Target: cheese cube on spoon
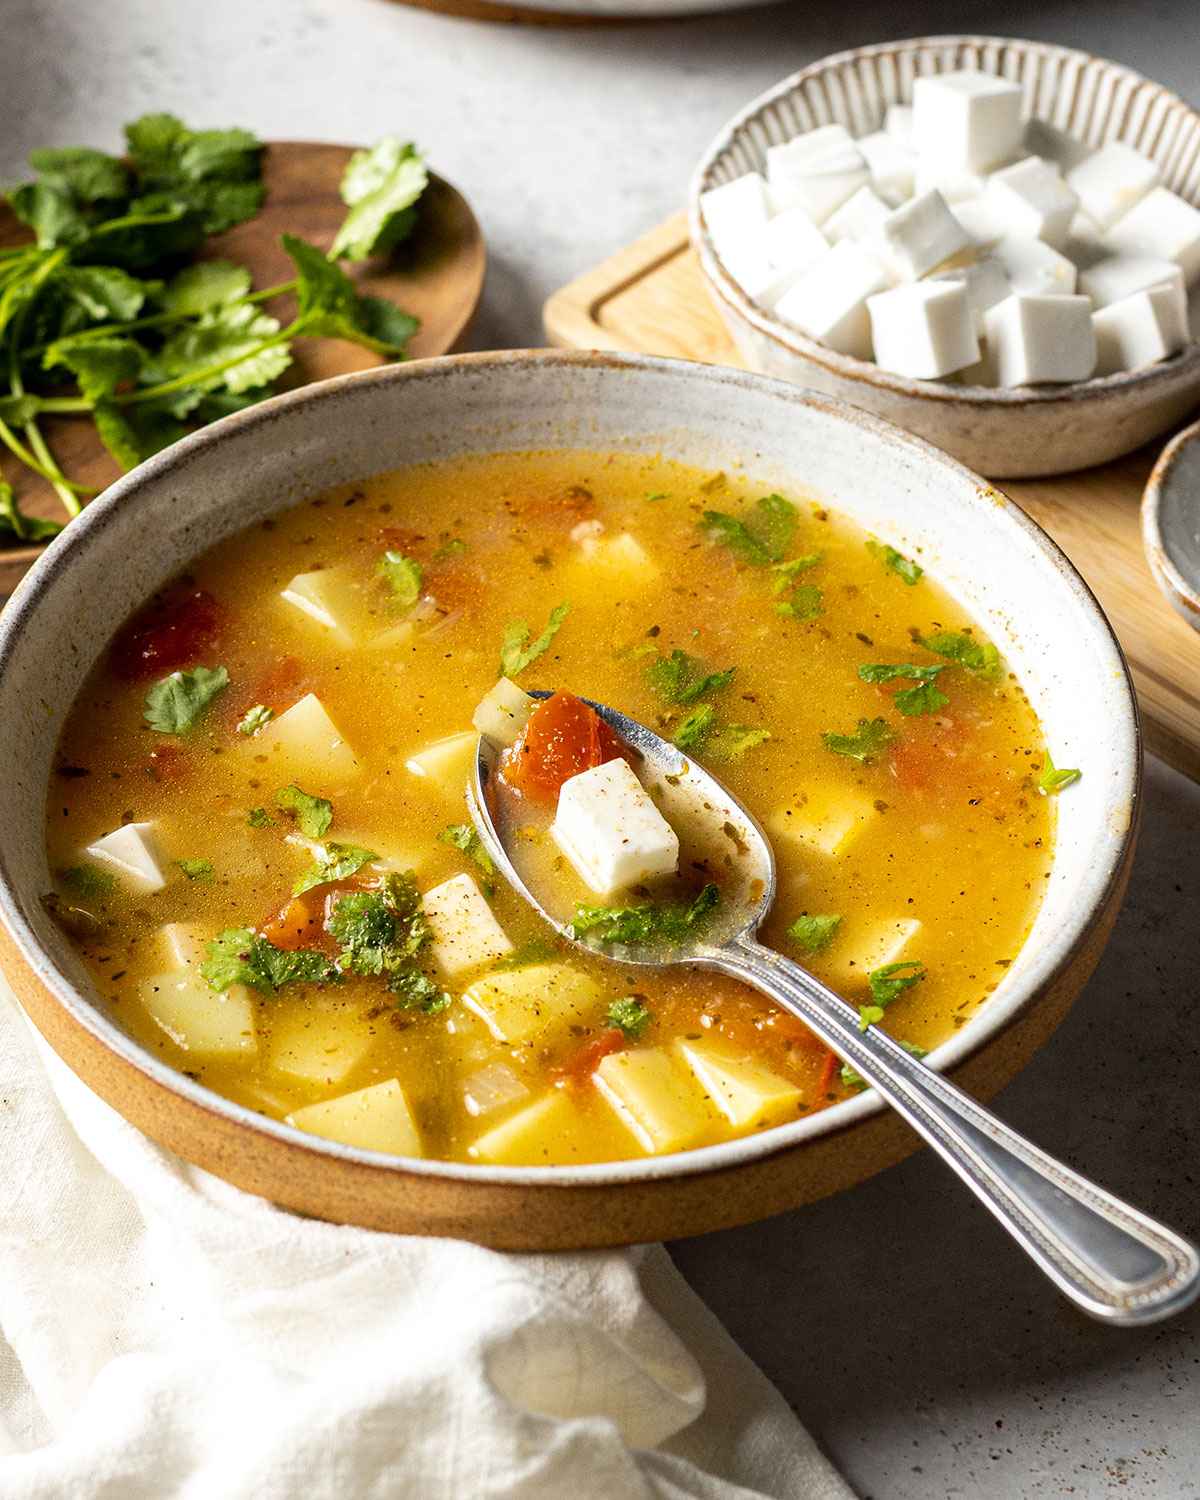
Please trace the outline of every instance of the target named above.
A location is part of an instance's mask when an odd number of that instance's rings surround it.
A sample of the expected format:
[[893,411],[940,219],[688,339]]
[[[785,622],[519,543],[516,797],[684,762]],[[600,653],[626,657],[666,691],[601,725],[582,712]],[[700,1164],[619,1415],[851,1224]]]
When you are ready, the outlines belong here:
[[569,778],[561,787],[551,835],[584,882],[594,893],[604,896],[647,879],[674,873],[678,866],[679,840],[625,759],[615,759]]

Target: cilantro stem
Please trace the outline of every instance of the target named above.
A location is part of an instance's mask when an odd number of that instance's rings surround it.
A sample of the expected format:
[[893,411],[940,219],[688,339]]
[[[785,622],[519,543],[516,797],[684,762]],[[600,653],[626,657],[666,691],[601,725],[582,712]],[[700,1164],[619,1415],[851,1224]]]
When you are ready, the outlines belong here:
[[36,422],[31,420],[24,429],[27,440],[44,467],[43,471],[70,516],[75,518],[83,507],[79,496],[96,494],[95,490],[68,480],[54,458]]
[[[202,383],[252,358],[256,358],[266,350],[288,341],[298,333],[301,324],[298,319],[294,324],[261,341],[252,348],[199,371],[191,371],[157,385],[113,397],[114,403],[120,405],[136,405],[184,390]],[[91,404],[87,402],[86,409],[91,409]]]

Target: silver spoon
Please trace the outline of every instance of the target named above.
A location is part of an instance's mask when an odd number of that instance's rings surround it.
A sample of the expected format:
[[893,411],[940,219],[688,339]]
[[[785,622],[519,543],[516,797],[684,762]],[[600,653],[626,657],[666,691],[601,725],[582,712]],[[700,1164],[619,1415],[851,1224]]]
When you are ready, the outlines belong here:
[[[601,950],[615,961],[640,965],[689,964],[725,973],[756,988],[801,1020],[876,1089],[953,1169],[1053,1283],[1086,1314],[1109,1323],[1130,1326],[1156,1322],[1188,1306],[1200,1290],[1200,1255],[1188,1241],[1043,1152],[873,1026],[862,1031],[858,1011],[801,966],[758,942],[755,933],[772,905],[776,886],[774,854],[760,826],[717,780],[645,726],[602,704],[589,704],[636,755],[641,780],[656,793],[666,815],[686,801],[712,819],[714,842],[727,851],[725,862],[734,878],[722,880],[722,899],[711,922],[698,927],[696,936],[667,950],[640,945]],[[517,873],[493,820],[493,785],[501,750],[482,737],[467,798],[473,822],[498,869],[562,936],[593,952],[598,951],[542,906]]]

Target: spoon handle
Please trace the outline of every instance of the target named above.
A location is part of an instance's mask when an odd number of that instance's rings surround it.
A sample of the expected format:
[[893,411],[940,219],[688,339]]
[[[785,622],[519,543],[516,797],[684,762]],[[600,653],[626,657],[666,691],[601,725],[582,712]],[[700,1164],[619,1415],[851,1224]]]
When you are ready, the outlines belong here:
[[1200,1290],[1200,1256],[1193,1244],[1048,1155],[997,1119],[940,1074],[920,1063],[875,1026],[861,1031],[857,1011],[806,970],[747,936],[722,948],[709,950],[700,961],[756,987],[799,1018],[874,1087],[951,1167],[1058,1288],[1088,1315],[1113,1324],[1135,1326],[1163,1319],[1189,1304]]

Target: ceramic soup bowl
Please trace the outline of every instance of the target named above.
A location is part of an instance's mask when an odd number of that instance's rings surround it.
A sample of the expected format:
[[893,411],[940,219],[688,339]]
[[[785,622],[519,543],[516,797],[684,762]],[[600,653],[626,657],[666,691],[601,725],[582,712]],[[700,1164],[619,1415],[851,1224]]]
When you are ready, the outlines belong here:
[[0,616],[0,714],[7,773],[0,781],[0,963],[27,1013],[51,1045],[96,1092],[158,1142],[240,1186],[308,1214],[390,1230],[459,1236],[510,1249],[582,1247],[679,1236],[760,1218],[850,1185],[911,1152],[917,1138],[869,1092],[810,1117],[758,1134],[683,1154],[571,1168],[498,1168],[385,1156],[328,1142],[251,1112],[206,1090],[143,1050],[109,1017],[83,965],[41,903],[50,883],[42,832],[48,780],[61,723],[87,672],[121,621],[202,549],[328,486],[401,466],[477,452],[558,447],[658,452],[710,470],[740,463],[767,486],[811,494],[920,560],[997,642],[1028,694],[1061,763],[1084,767],[1084,778],[1061,800],[1053,869],[1033,932],[993,995],[929,1060],[981,1096],[991,1094],[1023,1065],[1058,1023],[1096,961],[1117,910],[1131,854],[1141,770],[1136,708],[1120,650],[1090,591],[1052,542],[1014,505],[955,461],[886,423],[789,383],[743,372],[636,356],[533,352],[461,356],[350,375],[279,397],[192,435],[119,481],[46,552]]

